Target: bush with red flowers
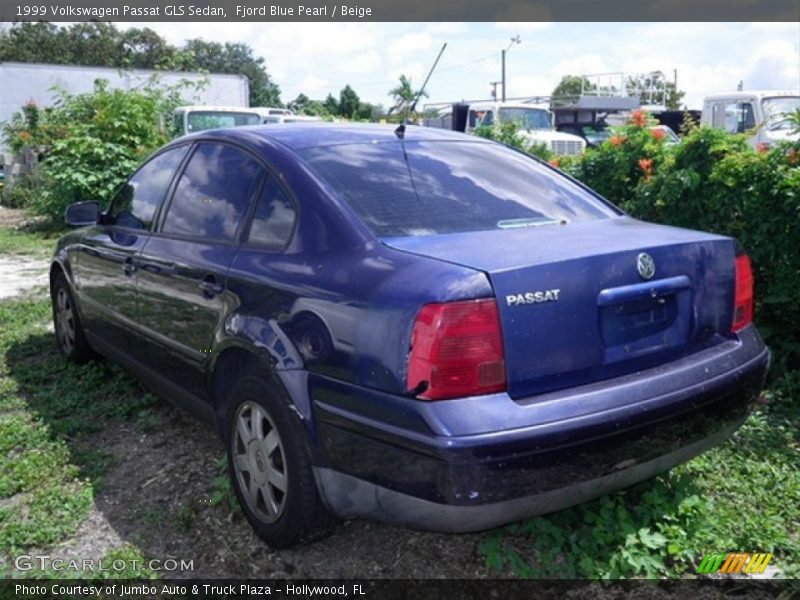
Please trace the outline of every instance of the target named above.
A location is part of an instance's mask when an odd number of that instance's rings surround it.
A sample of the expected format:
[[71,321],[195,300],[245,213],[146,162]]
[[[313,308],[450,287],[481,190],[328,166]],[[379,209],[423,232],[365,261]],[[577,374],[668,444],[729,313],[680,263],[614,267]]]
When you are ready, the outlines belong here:
[[[743,135],[731,135],[719,130],[703,127],[690,129],[679,145],[667,146],[643,114],[638,112],[603,145],[569,161],[561,161],[561,168],[588,185],[635,217],[646,220],[733,236],[741,242],[752,259],[756,281],[756,317],[760,330],[774,350],[777,373],[789,365],[800,362],[800,249],[800,142],[752,149]],[[800,129],[799,114],[795,118]]]

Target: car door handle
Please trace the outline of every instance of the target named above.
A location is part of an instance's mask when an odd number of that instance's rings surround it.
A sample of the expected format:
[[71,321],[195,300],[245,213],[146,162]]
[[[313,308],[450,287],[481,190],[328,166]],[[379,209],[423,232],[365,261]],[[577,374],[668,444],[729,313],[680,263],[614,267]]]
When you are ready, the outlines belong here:
[[135,272],[137,268],[133,258],[127,257],[122,265],[122,269],[126,276],[131,276]]
[[218,283],[215,278],[210,277],[203,280],[198,286],[202,291],[204,296],[208,298],[212,298],[217,295],[223,292],[224,290],[223,286]]

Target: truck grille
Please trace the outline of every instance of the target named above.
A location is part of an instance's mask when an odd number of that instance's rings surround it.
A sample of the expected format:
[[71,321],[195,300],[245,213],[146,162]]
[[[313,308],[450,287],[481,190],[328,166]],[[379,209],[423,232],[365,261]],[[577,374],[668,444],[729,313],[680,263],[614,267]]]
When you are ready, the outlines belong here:
[[574,155],[581,154],[584,150],[586,144],[582,141],[573,141],[553,140],[551,143],[551,149],[554,154],[559,155]]

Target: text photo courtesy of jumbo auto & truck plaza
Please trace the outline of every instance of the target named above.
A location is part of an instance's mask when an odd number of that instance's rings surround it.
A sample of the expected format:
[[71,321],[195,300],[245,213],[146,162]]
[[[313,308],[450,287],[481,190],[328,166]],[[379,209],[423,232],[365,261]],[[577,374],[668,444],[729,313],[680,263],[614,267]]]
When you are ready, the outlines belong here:
[[509,0],[309,2],[105,0],[0,1],[0,598],[335,598],[726,597],[789,598],[800,574],[800,229],[800,5],[794,0],[734,3],[639,0]]

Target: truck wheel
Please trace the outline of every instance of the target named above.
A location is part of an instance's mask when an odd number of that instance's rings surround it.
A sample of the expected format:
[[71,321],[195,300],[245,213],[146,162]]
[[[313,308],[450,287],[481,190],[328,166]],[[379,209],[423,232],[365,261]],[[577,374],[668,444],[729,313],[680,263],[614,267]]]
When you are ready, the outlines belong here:
[[228,397],[227,448],[229,472],[237,498],[249,522],[258,535],[273,548],[284,548],[299,542],[310,542],[329,535],[335,527],[335,520],[323,506],[318,494],[309,456],[303,443],[306,433],[297,418],[273,392],[269,381],[259,375],[245,375],[234,384]]

